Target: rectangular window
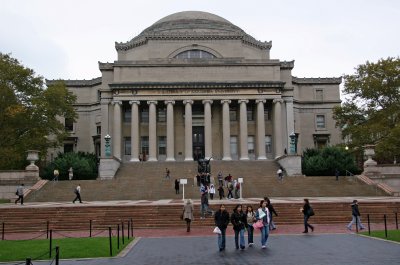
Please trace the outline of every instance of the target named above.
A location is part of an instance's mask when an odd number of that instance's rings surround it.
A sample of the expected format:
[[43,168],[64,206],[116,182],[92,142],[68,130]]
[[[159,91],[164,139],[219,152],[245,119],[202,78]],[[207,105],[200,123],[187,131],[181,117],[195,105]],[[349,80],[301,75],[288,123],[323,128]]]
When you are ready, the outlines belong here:
[[144,123],[148,123],[149,121],[149,109],[147,108],[141,108],[141,122]]
[[231,107],[229,111],[230,121],[237,121],[237,109],[235,107]]
[[248,148],[248,153],[250,154],[254,154],[255,152],[254,147],[255,145],[254,140],[255,142],[255,137],[253,136],[248,136],[248,144],[247,142]]
[[126,123],[130,123],[131,121],[131,117],[132,113],[131,106],[129,105],[124,105],[123,110],[123,122]]
[[316,115],[316,128],[319,129],[324,129],[325,127],[325,115]]
[[254,121],[254,110],[253,106],[249,105],[247,107],[247,121]]
[[64,153],[66,153],[73,152],[74,151],[74,147],[73,144],[64,144]]
[[131,137],[124,137],[124,154],[127,155],[131,155]]
[[97,135],[101,135],[101,126],[96,126],[96,131]]
[[268,109],[264,109],[264,117],[265,121],[267,121],[271,120],[270,114],[271,114],[270,110]]
[[316,100],[319,101],[323,101],[323,89],[316,89],[315,92]]
[[141,139],[141,154],[143,155],[143,159],[146,160],[148,155],[149,147],[149,140],[148,136],[142,136]]
[[97,93],[97,98],[100,103],[101,100],[101,91],[98,90]]
[[270,136],[265,136],[265,143],[266,153],[272,153],[272,137]]
[[166,136],[159,136],[158,139],[158,151],[159,155],[166,155]]
[[230,143],[231,155],[234,156],[238,154],[237,149],[237,136],[231,136],[230,139]]
[[65,130],[69,132],[73,132],[73,120],[69,118],[65,118]]
[[158,122],[166,122],[166,109],[165,107],[162,107],[158,108],[158,113],[157,118]]

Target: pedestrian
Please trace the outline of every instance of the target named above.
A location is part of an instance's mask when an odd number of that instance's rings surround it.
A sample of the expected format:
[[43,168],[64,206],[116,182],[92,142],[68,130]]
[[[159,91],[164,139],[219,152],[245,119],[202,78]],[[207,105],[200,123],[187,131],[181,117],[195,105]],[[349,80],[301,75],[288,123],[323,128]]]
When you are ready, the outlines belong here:
[[308,233],[308,228],[311,228],[312,232],[314,231],[314,226],[313,226],[308,223],[308,219],[315,214],[310,204],[308,199],[304,199],[304,204],[301,210],[303,212],[304,218],[304,223],[305,231],[304,229],[303,233]]
[[227,227],[229,223],[229,214],[226,210],[224,204],[221,204],[219,210],[216,212],[214,217],[215,225],[219,228],[221,232],[218,236],[218,243],[219,251],[221,251],[225,250],[226,232]]
[[200,174],[198,172],[196,176],[197,186],[200,187],[201,182],[200,178]]
[[186,202],[186,203],[183,208],[183,214],[182,219],[186,221],[187,231],[188,232],[190,232],[190,225],[192,220],[194,220],[194,216],[193,215],[194,209],[193,204],[191,199],[187,199]]
[[256,220],[255,212],[254,211],[252,206],[250,205],[248,205],[246,209],[247,226],[248,238],[248,243],[249,247],[252,247],[254,244],[253,238],[254,230],[253,224]]
[[223,186],[223,175],[221,171],[220,170],[217,176],[218,180],[218,185]]
[[231,216],[231,221],[235,235],[235,245],[236,249],[239,249],[239,245],[241,250],[245,250],[245,241],[244,237],[245,227],[247,227],[247,219],[246,215],[243,211],[241,205],[236,205]]
[[218,189],[220,200],[221,200],[225,197],[224,194],[224,189],[222,185],[220,185]]
[[230,199],[234,198],[233,197],[232,190],[233,192],[233,186],[232,182],[228,182],[227,186],[228,192],[227,198]]
[[211,184],[210,187],[209,191],[210,199],[213,200],[214,195],[216,191],[215,192],[215,188],[214,184]]
[[264,199],[267,203],[267,205],[270,215],[269,229],[271,230],[275,230],[276,228],[276,227],[273,220],[273,213],[275,216],[279,216],[278,215],[268,197],[264,197]]
[[68,174],[69,176],[69,180],[72,180],[73,178],[73,169],[71,166],[68,171],[69,173]]
[[178,179],[175,179],[175,188],[176,194],[179,194],[180,183]]
[[365,229],[365,228],[361,222],[359,209],[358,208],[358,202],[357,200],[353,200],[353,203],[351,204],[352,212],[352,221],[347,225],[348,230],[351,230],[353,224],[356,223],[357,226],[358,224],[358,228],[361,230]]
[[166,169],[166,173],[165,177],[166,179],[170,179],[170,171],[167,167]]
[[18,197],[19,198],[15,200],[15,204],[19,203],[17,202],[20,201],[20,204],[23,205],[24,193],[24,185],[23,183],[21,184],[17,187],[16,194]]
[[262,249],[265,249],[269,235],[269,218],[270,216],[266,201],[265,200],[261,200],[259,206],[259,207],[256,213],[256,219],[258,220],[262,220],[262,222],[263,226],[259,229],[261,229],[261,241]]
[[239,183],[237,180],[234,180],[234,185],[233,183],[234,189],[234,197],[235,199],[239,199],[240,184]]
[[202,184],[201,189],[200,187],[201,197],[201,206],[200,211],[201,215],[200,219],[205,219],[206,214],[210,214],[211,215],[213,214],[212,210],[209,209],[208,194],[208,187]]
[[142,162],[143,160],[143,155],[141,154],[139,154],[139,161]]
[[283,168],[281,167],[277,170],[277,174],[278,180],[282,181],[283,179]]
[[54,178],[53,179],[54,181],[58,181],[59,175],[59,171],[56,167],[53,172]]
[[81,196],[81,187],[79,183],[78,185],[75,189],[74,192],[76,196],[74,200],[73,201],[74,204],[76,200],[79,200],[80,203],[82,203]]
[[336,167],[335,172],[336,181],[340,180],[339,179],[339,175],[340,173],[338,169]]

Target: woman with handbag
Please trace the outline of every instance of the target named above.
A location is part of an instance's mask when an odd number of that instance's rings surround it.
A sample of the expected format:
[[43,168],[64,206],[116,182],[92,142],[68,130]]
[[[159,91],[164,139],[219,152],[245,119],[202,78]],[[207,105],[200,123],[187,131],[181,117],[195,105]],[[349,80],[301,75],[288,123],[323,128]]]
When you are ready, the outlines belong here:
[[257,223],[262,223],[261,228],[260,226],[261,234],[261,241],[262,249],[266,249],[266,245],[269,235],[269,229],[270,215],[269,210],[268,210],[266,201],[262,200],[260,202],[259,208],[256,213],[256,219],[258,220]]
[[314,227],[308,223],[308,219],[312,216],[314,215],[314,211],[313,211],[312,207],[311,207],[308,199],[304,199],[304,204],[301,210],[303,212],[304,218],[304,223],[305,231],[304,229],[303,233],[308,233],[308,227],[310,227],[313,233],[314,230]]
[[[245,241],[244,236],[245,228],[247,225],[247,218],[245,214],[242,210],[242,206],[241,205],[237,205],[234,209],[234,210],[231,216],[231,222],[232,222],[235,235],[235,245],[236,249],[239,249],[239,242],[240,244],[240,249],[243,250],[245,249]],[[240,238],[240,243],[239,241]]]
[[253,224],[256,220],[255,213],[252,206],[250,204],[246,209],[247,226],[248,238],[248,243],[249,247],[252,247],[254,244],[253,239],[253,235],[254,229]]
[[191,200],[192,199],[188,199],[187,198],[186,203],[183,208],[182,218],[180,219],[184,219],[186,222],[187,228],[187,232],[190,232],[190,225],[192,220],[194,220],[193,214],[194,210],[193,204]]
[[225,250],[226,232],[227,227],[229,223],[229,214],[226,210],[224,204],[221,204],[219,209],[215,214],[214,218],[215,222],[215,225],[219,228],[221,233],[218,233],[218,243],[219,251],[221,251]]

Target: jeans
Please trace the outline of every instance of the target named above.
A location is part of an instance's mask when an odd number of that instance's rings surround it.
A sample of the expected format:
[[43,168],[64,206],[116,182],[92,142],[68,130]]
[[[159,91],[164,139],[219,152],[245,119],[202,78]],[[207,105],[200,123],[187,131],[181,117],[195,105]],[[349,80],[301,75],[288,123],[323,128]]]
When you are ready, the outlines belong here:
[[304,232],[308,232],[308,227],[310,227],[313,231],[314,227],[308,223],[308,220],[310,216],[306,215],[304,215],[304,225],[305,229]]
[[213,211],[209,209],[209,208],[207,204],[202,203],[201,206],[201,217],[205,217],[205,216],[207,213],[211,215],[213,214]]
[[[245,248],[245,244],[244,233],[245,229],[244,228],[240,230],[234,230],[235,236],[235,245],[236,249],[239,249],[239,241],[238,243],[239,239],[240,239],[240,248],[243,249]],[[240,238],[239,237],[240,235]]]
[[361,222],[360,217],[361,216],[354,216],[353,214],[352,219],[353,220],[349,223],[347,227],[349,228],[347,229],[351,229],[351,228],[354,223],[358,224],[358,228],[361,229],[365,229],[365,228]]
[[265,246],[267,242],[269,235],[269,227],[268,225],[264,225],[261,229],[261,242],[262,246]]
[[225,248],[226,231],[226,228],[223,228],[219,227],[221,231],[221,234],[218,234],[218,246],[220,250],[224,250]]
[[254,243],[253,240],[254,226],[253,228],[252,224],[248,224],[247,230],[248,234],[248,241],[249,245],[250,243]]
[[276,228],[276,227],[273,221],[273,217],[271,211],[269,215],[270,217],[269,229],[272,230]]

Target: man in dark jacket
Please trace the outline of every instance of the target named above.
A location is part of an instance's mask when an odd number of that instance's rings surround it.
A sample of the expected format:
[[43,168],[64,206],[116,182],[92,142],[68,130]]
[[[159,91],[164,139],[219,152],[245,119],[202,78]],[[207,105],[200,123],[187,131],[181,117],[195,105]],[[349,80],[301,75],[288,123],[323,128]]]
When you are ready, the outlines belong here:
[[352,212],[352,220],[348,225],[347,227],[350,231],[352,226],[355,222],[357,222],[356,223],[361,231],[362,230],[366,228],[362,225],[360,218],[360,213],[358,207],[358,202],[357,200],[353,200],[353,203],[351,204]]
[[215,223],[216,226],[220,229],[221,233],[219,234],[218,235],[218,241],[219,251],[221,251],[225,250],[226,232],[227,227],[229,223],[230,218],[229,217],[229,213],[226,211],[225,206],[223,203],[221,206],[220,204],[220,209],[216,212],[214,217]]

